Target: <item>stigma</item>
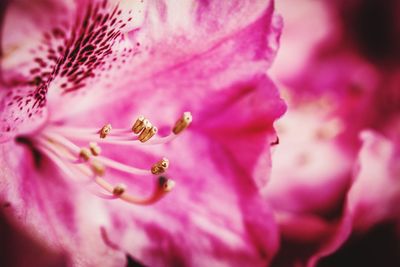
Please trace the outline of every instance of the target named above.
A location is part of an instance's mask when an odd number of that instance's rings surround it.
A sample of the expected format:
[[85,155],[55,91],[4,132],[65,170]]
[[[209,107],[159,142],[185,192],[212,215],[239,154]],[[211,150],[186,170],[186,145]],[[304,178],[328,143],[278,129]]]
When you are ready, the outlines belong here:
[[[171,128],[169,135],[163,137],[157,136],[158,130],[145,116],[139,116],[129,128],[121,129],[113,128],[110,122],[96,129],[75,128],[60,126],[49,126],[32,139],[36,148],[62,171],[64,175],[80,182],[87,187],[90,192],[99,197],[106,199],[119,199],[132,204],[145,205],[155,203],[174,188],[175,182],[166,175],[171,162],[164,157],[148,164],[148,168],[135,167],[103,155],[103,150],[102,146],[106,144],[114,146],[128,146],[161,145],[172,141],[186,129],[192,123],[192,115],[185,111]],[[146,196],[135,196],[125,184],[119,183],[113,184],[109,170],[120,172],[135,178],[142,176],[154,177],[153,190]]]

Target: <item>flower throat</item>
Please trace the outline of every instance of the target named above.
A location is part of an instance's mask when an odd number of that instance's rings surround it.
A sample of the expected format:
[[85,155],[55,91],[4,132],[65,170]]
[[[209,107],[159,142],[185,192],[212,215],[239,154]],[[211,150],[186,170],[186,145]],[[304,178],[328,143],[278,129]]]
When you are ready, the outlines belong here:
[[[46,157],[53,162],[63,174],[72,179],[75,179],[86,184],[89,190],[94,194],[105,199],[120,199],[133,204],[145,205],[154,203],[161,199],[164,195],[173,189],[175,182],[164,175],[169,166],[169,159],[163,158],[153,164],[147,169],[143,169],[131,166],[101,155],[102,150],[100,145],[107,144],[122,146],[153,145],[161,145],[172,141],[188,127],[192,121],[192,117],[190,112],[185,112],[172,128],[170,134],[164,137],[157,137],[158,130],[149,120],[142,116],[138,117],[130,129],[113,129],[110,123],[99,129],[78,128],[50,125],[37,135],[28,138],[22,137],[18,137],[15,141],[27,145],[33,153],[37,166],[42,156]],[[138,197],[129,193],[125,185],[121,183],[113,185],[106,178],[106,172],[108,168],[135,176],[157,176],[154,188],[153,193],[147,197]],[[82,147],[78,146],[77,143],[84,143],[88,145]],[[94,189],[93,185],[98,185]]]

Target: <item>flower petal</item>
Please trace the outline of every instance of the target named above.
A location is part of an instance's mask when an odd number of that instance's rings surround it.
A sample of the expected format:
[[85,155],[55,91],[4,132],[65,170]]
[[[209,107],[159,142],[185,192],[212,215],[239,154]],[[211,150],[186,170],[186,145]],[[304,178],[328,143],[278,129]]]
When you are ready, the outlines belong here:
[[102,216],[101,207],[98,199],[86,199],[87,193],[83,189],[81,184],[68,183],[53,166],[49,163],[47,158],[40,157],[38,153],[32,153],[29,146],[24,147],[15,145],[10,142],[1,146],[0,198],[10,206],[5,211],[5,215],[11,219],[16,226],[26,230],[27,234],[45,246],[50,248],[57,253],[65,254],[68,258],[68,262],[73,266],[122,266],[125,261],[125,255],[114,251],[110,251],[108,247],[103,241],[99,227],[107,223],[109,218]]
[[263,191],[266,198],[277,211],[311,214],[316,214],[328,216],[336,212],[338,205],[342,200],[349,183],[352,168],[351,159],[346,150],[338,144],[337,136],[342,132],[340,118],[330,116],[328,112],[317,106],[296,107],[292,106],[282,119],[277,122],[277,133],[279,137],[279,144],[274,148],[272,156],[273,163],[270,183],[266,185]]
[[0,246],[0,262],[1,266],[17,267],[22,266],[27,266],[38,267],[42,266],[53,267],[62,267],[67,266],[66,257],[56,252],[52,251],[52,249],[44,246],[39,242],[31,238],[25,233],[16,227],[15,226],[14,222],[7,220],[3,214],[3,209],[5,210],[11,207],[9,203],[2,203],[0,214],[0,232],[2,239]]
[[[251,184],[252,178],[236,171],[225,168],[229,165],[226,149],[218,143],[212,143],[205,137],[187,134],[169,146],[170,150],[181,152],[166,155],[172,163],[169,175],[177,182],[176,189],[153,207],[147,209],[131,207],[135,212],[128,212],[122,203],[115,203],[114,207],[110,207],[110,217],[114,218],[114,226],[107,228],[111,240],[147,265],[152,266],[163,266],[167,265],[180,266],[242,266],[249,263],[253,266],[264,265],[271,260],[277,248],[276,231],[271,212],[256,192],[256,187]],[[244,186],[246,181],[250,181],[248,186]],[[205,157],[211,154],[214,158]],[[126,221],[126,215],[131,219]],[[248,196],[255,194],[252,198]]]
[[355,179],[347,195],[346,207],[340,223],[332,238],[311,258],[310,263],[311,267],[315,263],[322,257],[329,255],[336,251],[352,234],[359,232],[366,232],[376,225],[390,221],[399,222],[399,209],[397,204],[400,198],[400,184],[398,179],[400,171],[399,158],[399,149],[398,145],[380,135],[370,131],[366,131],[361,134],[363,142],[363,146],[359,154],[359,165],[356,170]]
[[[199,265],[219,264],[229,266],[239,266],[245,264],[259,265],[270,261],[277,249],[276,228],[270,209],[258,193],[258,187],[255,181],[256,174],[267,179],[269,168],[259,169],[260,163],[269,153],[268,135],[273,133],[272,122],[285,111],[285,107],[274,85],[263,74],[247,82],[234,83],[229,88],[223,88],[193,100],[187,97],[189,104],[177,102],[177,105],[167,106],[162,95],[149,98],[149,105],[155,108],[159,102],[159,107],[166,106],[165,111],[156,109],[151,115],[163,112],[169,116],[184,107],[193,105],[194,122],[188,130],[171,143],[161,147],[147,146],[142,149],[118,149],[114,147],[103,147],[103,154],[133,166],[147,166],[165,155],[171,163],[168,175],[177,182],[176,189],[152,208],[132,207],[120,202],[110,202],[106,211],[112,219],[112,225],[103,225],[110,247],[117,247],[151,266],[161,266],[166,264]],[[147,178],[123,176],[119,173],[107,172],[106,178],[114,184],[124,182],[132,194],[150,194],[152,181]],[[119,107],[107,109],[107,116],[122,125],[130,123],[137,106],[121,103]],[[187,245],[192,248],[191,254],[186,251]],[[164,86],[165,91],[169,93],[169,87]],[[165,84],[174,88],[175,84]],[[234,146],[240,143],[240,149]],[[231,120],[233,115],[237,121]],[[205,104],[200,105],[195,100]]]
[[[2,118],[1,135],[26,131],[27,124],[33,120],[37,120],[45,111],[46,106],[50,103],[52,118],[59,112],[68,112],[64,110],[57,111],[63,106],[76,105],[76,111],[92,106],[96,102],[96,98],[84,98],[78,103],[73,99],[81,94],[75,93],[84,87],[86,91],[95,86],[105,88],[104,83],[98,83],[104,80],[112,66],[116,70],[129,57],[133,54],[128,42],[124,41],[124,32],[133,27],[135,23],[130,23],[131,18],[121,10],[121,6],[107,1],[79,2],[69,5],[62,2],[43,1],[37,6],[28,1],[17,2],[13,1],[8,7],[3,27],[4,33],[2,44],[4,55],[2,62],[2,93],[1,98]],[[127,10],[132,16],[137,13],[132,11],[133,7],[140,10],[140,5],[136,5]],[[44,10],[55,16],[39,17]],[[13,123],[17,118],[19,123]]]
[[337,228],[337,221],[342,209],[342,205],[349,186],[351,175],[351,157],[344,148],[338,145],[338,135],[342,132],[340,120],[329,115],[329,110],[322,108],[316,104],[302,105],[289,104],[289,111],[276,124],[279,143],[272,149],[272,168],[270,181],[261,189],[265,199],[272,207],[279,226],[281,237],[281,247],[271,266],[304,266],[309,258],[330,238]]

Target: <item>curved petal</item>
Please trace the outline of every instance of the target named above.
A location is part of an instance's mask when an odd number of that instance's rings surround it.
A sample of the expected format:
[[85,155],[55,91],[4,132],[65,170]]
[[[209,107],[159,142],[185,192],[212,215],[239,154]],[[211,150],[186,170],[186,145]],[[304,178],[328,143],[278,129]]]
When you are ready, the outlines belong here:
[[343,147],[338,144],[337,137],[343,131],[339,117],[330,117],[329,112],[311,104],[310,106],[291,107],[282,119],[277,122],[277,133],[279,137],[279,144],[273,150],[272,158],[273,162],[270,182],[265,186],[263,193],[266,198],[277,211],[328,216],[336,212],[338,205],[342,200],[350,182],[352,163],[352,158]]
[[332,238],[311,258],[309,263],[312,267],[322,257],[332,254],[353,234],[359,232],[366,232],[376,225],[390,221],[399,222],[399,216],[398,203],[400,196],[400,185],[398,178],[400,170],[399,159],[399,148],[398,144],[394,143],[380,135],[370,131],[366,131],[361,134],[363,142],[363,146],[359,154],[359,166],[356,167],[355,179],[347,195],[346,205],[344,213],[340,223]]
[[[270,262],[277,249],[277,232],[271,211],[258,192],[258,188],[253,176],[259,166],[259,158],[265,155],[264,150],[269,150],[268,136],[272,131],[272,121],[284,111],[284,105],[272,83],[263,75],[251,81],[232,85],[229,90],[217,90],[203,107],[195,109],[193,114],[198,120],[188,132],[174,142],[160,148],[146,149],[148,154],[138,151],[135,158],[126,158],[127,152],[111,148],[108,154],[131,164],[144,165],[155,158],[154,154],[168,157],[171,162],[170,175],[177,183],[176,189],[160,202],[151,208],[132,207],[120,202],[103,203],[107,208],[96,208],[96,197],[85,191],[80,184],[74,184],[58,175],[49,181],[45,180],[44,166],[38,170],[43,177],[41,182],[38,178],[18,178],[16,183],[34,181],[36,190],[51,190],[52,201],[41,200],[42,204],[48,207],[42,214],[33,212],[32,216],[49,216],[53,223],[64,221],[63,225],[54,227],[61,237],[69,232],[96,235],[100,232],[109,247],[127,252],[150,266],[163,266],[167,262],[173,265],[193,266],[218,264],[226,266],[264,265]],[[138,178],[116,176],[109,178],[115,181],[124,182],[134,191],[144,194],[149,183]],[[73,253],[74,257],[87,253],[84,249],[94,245],[90,239],[80,238],[75,234],[71,239],[61,240],[61,245],[78,243],[83,249],[78,253],[68,246],[64,248]],[[83,218],[79,216],[81,210],[85,210],[88,217],[88,209],[101,218],[101,224],[93,218]],[[58,215],[54,213],[54,205],[71,209],[67,218],[65,212]],[[113,109],[121,122],[131,118],[128,112],[121,113]],[[40,201],[40,194],[36,200],[32,199],[14,204],[23,210],[27,203]],[[242,112],[235,123],[229,124],[227,119],[238,112]],[[76,206],[81,199],[88,205]],[[102,254],[98,251],[91,251],[89,255]],[[235,144],[241,144],[241,149],[235,148]],[[187,253],[187,247],[191,247],[191,252]],[[25,187],[22,192],[29,191]],[[87,231],[89,224],[92,229]],[[136,106],[129,106],[134,110]]]
[[[294,77],[301,77],[299,73],[307,64],[315,53],[316,49],[318,49],[324,41],[331,38],[335,38],[336,34],[335,29],[335,25],[332,21],[332,14],[324,1],[301,0],[296,2],[296,4],[289,0],[281,0],[276,2],[276,10],[284,19],[284,29],[283,27],[279,51],[271,69],[271,75],[286,85],[290,83]],[[313,77],[318,79],[318,74]]]
[[[100,200],[87,198],[87,193],[83,189],[81,184],[68,183],[60,174],[47,160],[31,150],[29,146],[17,146],[10,142],[1,146],[0,158],[1,162],[0,183],[0,197],[3,203],[8,203],[8,207],[5,211],[5,216],[9,217],[17,227],[21,227],[37,242],[57,253],[66,254],[69,265],[76,266],[122,266],[125,261],[125,255],[115,251],[110,251],[108,247],[103,241],[99,227],[108,223],[109,218],[102,216]],[[21,158],[26,159],[21,162]]]
[[[230,170],[229,176],[220,170],[219,164],[229,165],[225,149],[217,144],[210,145],[206,138],[188,137],[175,144],[181,151],[180,157],[169,155],[170,162],[175,162],[175,167],[171,167],[169,174],[177,182],[176,189],[152,208],[135,208],[133,212],[128,213],[122,202],[110,209],[110,215],[114,220],[114,225],[106,228],[110,239],[122,249],[128,252],[149,266],[163,266],[167,265],[182,266],[242,266],[247,263],[256,266],[262,266],[267,264],[276,252],[277,246],[277,234],[271,212],[259,196],[248,197],[257,192],[254,186],[241,186],[247,181],[251,181],[251,177],[245,176]],[[215,154],[215,159],[202,158],[201,167],[193,153],[200,155]],[[185,164],[179,164],[176,159],[185,160]],[[195,144],[196,150],[189,151]],[[193,168],[201,169],[194,173]],[[126,220],[127,213],[130,219]]]
[[[179,106],[177,102],[192,106],[198,99],[215,90],[229,88],[232,80],[247,80],[256,73],[264,72],[271,62],[275,54],[282,24],[280,18],[273,15],[273,5],[269,1],[268,5],[262,5],[263,9],[251,16],[250,20],[236,28],[228,30],[224,28],[218,29],[211,39],[209,34],[204,33],[203,24],[196,24],[186,31],[173,31],[175,28],[162,30],[162,36],[154,37],[159,31],[154,25],[149,22],[150,18],[146,17],[141,28],[131,32],[131,42],[138,46],[135,56],[130,59],[126,59],[126,64],[119,69],[116,77],[112,82],[106,80],[106,86],[101,87],[109,90],[103,90],[104,94],[99,91],[102,100],[97,103],[99,107],[93,107],[94,113],[98,109],[103,109],[99,105],[106,99],[113,101],[120,101],[127,98],[131,98],[131,104],[137,106],[137,113],[150,113],[165,121],[175,120],[176,118],[167,117],[161,107],[167,106],[172,109],[172,104]],[[242,4],[238,4],[236,8],[232,9],[228,21],[234,21],[234,17],[241,15]],[[70,118],[75,113],[66,112],[59,114],[61,118]],[[252,10],[260,5],[258,1],[252,4],[245,4]],[[162,98],[162,106],[154,107],[152,101],[161,101]],[[157,7],[149,6],[147,12],[159,14],[152,9]],[[113,90],[117,90],[118,94],[108,95]],[[191,2],[190,6],[201,8]],[[171,9],[178,13],[181,9]],[[156,25],[164,29],[164,25]],[[199,33],[193,36],[189,33]]]
[[[253,81],[232,86],[229,90],[222,90],[210,95],[202,109],[193,111],[194,121],[192,126],[179,138],[161,149],[153,149],[160,156],[166,156],[171,162],[169,174],[177,183],[176,188],[152,209],[137,208],[137,212],[131,213],[129,221],[123,219],[126,215],[124,206],[117,203],[118,207],[111,210],[111,217],[115,219],[114,225],[107,229],[109,238],[116,244],[150,266],[164,266],[165,264],[177,266],[242,266],[248,264],[256,266],[267,263],[271,260],[277,249],[276,229],[271,211],[259,194],[254,175],[265,150],[269,150],[268,134],[272,133],[272,121],[285,109],[272,84],[264,77],[259,77]],[[144,165],[147,157],[141,156],[131,160],[130,164]],[[120,177],[132,188],[142,185],[140,181],[133,182]],[[226,121],[235,114],[236,121]],[[268,170],[262,174],[268,177]]]
[[272,150],[272,162],[271,177],[269,181],[262,189],[262,193],[265,199],[272,207],[279,226],[281,241],[281,247],[271,266],[305,266],[308,259],[322,246],[326,243],[336,230],[338,226],[337,220],[340,215],[345,195],[351,180],[352,157],[346,153],[345,149],[338,144],[337,139],[342,130],[340,119],[329,115],[329,110],[316,104],[300,105],[293,105],[289,104],[289,111],[276,124],[279,143]]
[[[82,87],[88,90],[94,86],[104,88],[106,77],[110,75],[111,69],[115,70],[119,68],[133,52],[128,41],[124,41],[124,33],[134,27],[136,23],[130,22],[133,16],[141,10],[141,5],[129,5],[127,10],[122,10],[124,3],[105,1],[81,1],[69,3],[48,1],[39,1],[37,5],[27,1],[12,1],[8,7],[3,27],[2,45],[4,50],[2,62],[2,87],[1,104],[2,112],[1,121],[5,126],[1,128],[3,136],[5,132],[10,133],[26,132],[26,124],[34,120],[44,112],[50,103],[52,119],[56,113],[67,111],[56,107],[64,106],[75,105],[78,111],[96,103],[96,96],[89,100],[84,98],[78,103],[75,98],[81,95]],[[44,12],[50,13],[55,16],[39,16]],[[19,123],[14,123],[17,118]]]
[[[170,74],[188,75],[197,79],[206,77],[217,71],[222,75],[217,77],[213,75],[214,83],[218,82],[221,88],[223,70],[225,74],[242,76],[258,71],[265,70],[269,65],[275,53],[281,25],[280,19],[273,15],[273,6],[271,2],[265,3],[260,1],[240,3],[224,7],[226,15],[231,23],[221,24],[212,38],[201,29],[212,19],[206,12],[222,12],[217,1],[206,9],[202,4],[189,4],[201,15],[201,19],[188,30],[200,33],[194,36],[188,35],[186,41],[181,41],[183,32],[179,35],[174,35],[168,31],[156,40],[155,36],[158,31],[150,22],[154,15],[149,15],[143,19],[143,23],[136,28],[125,26],[127,30],[118,28],[124,25],[122,21],[112,27],[108,27],[105,34],[98,37],[104,37],[104,44],[93,49],[87,49],[79,42],[85,42],[84,37],[96,36],[96,31],[102,25],[87,24],[95,28],[80,35],[73,31],[65,31],[65,37],[51,36],[50,46],[55,45],[53,39],[64,38],[68,46],[63,46],[55,64],[47,64],[47,60],[37,60],[36,64],[46,64],[53,70],[48,78],[36,79],[40,86],[34,86],[33,96],[39,97],[39,104],[44,105],[49,97],[48,103],[52,120],[75,116],[84,109],[89,109],[104,102],[129,95],[134,91],[144,91],[149,87],[154,88],[154,77],[161,76],[164,80]],[[241,23],[241,27],[235,27],[237,22],[234,18],[245,14],[253,14]],[[141,13],[142,6],[133,6],[133,13]],[[112,12],[107,18],[106,24],[113,24]],[[149,5],[147,12],[152,14],[155,7]],[[84,61],[75,66],[71,59]],[[88,11],[84,16],[97,17]],[[248,38],[249,44],[243,44],[243,38]],[[25,96],[33,90],[25,90]],[[180,9],[172,8],[171,10],[179,12]],[[90,59],[89,53],[97,58]],[[90,93],[92,88],[97,93]],[[52,53],[50,48],[46,53]],[[78,57],[71,57],[77,53]],[[71,110],[70,105],[76,107]],[[129,31],[129,37],[125,31]],[[193,63],[198,60],[199,64]],[[213,88],[212,82],[208,81]],[[170,29],[176,31],[175,27]],[[165,48],[169,49],[167,54]],[[234,68],[234,73],[230,72]],[[129,21],[130,17],[125,18]]]
[[52,251],[52,249],[47,247],[26,235],[23,230],[16,228],[14,222],[7,220],[3,214],[3,209],[6,210],[11,207],[9,203],[1,203],[0,214],[0,234],[2,238],[0,245],[0,263],[2,266],[17,267],[23,266],[42,267],[62,267],[67,266],[66,257],[56,252]]
[[[306,1],[305,10],[297,8],[284,4],[280,6],[283,13],[290,20],[286,25],[286,35],[283,35],[283,45],[276,63],[275,75],[295,96],[297,100],[324,100],[333,107],[332,113],[343,118],[347,130],[341,139],[347,143],[346,145],[356,153],[360,145],[357,134],[366,127],[382,132],[383,128],[388,127],[400,111],[400,98],[397,86],[400,75],[395,63],[396,53],[391,46],[397,42],[396,27],[397,20],[394,15],[398,10],[399,5],[393,0],[384,5],[378,1],[340,1],[336,3],[325,1]],[[313,12],[315,18],[319,20],[318,33],[322,32],[322,36],[309,31],[303,22],[310,22],[308,12]],[[293,41],[299,35],[303,36],[301,40],[313,40],[313,42]],[[369,23],[368,17],[377,17],[373,27]],[[302,56],[296,56],[296,62],[292,61],[294,51]],[[391,57],[387,55],[389,50],[393,51]],[[290,45],[295,45],[297,49],[291,49]],[[383,30],[383,25],[391,24]],[[391,39],[393,42],[385,42]]]

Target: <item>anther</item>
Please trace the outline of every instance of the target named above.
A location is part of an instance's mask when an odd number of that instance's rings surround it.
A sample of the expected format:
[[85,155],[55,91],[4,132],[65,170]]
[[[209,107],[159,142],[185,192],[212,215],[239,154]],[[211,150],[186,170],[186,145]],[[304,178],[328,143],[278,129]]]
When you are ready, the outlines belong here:
[[79,156],[81,158],[85,161],[88,161],[89,160],[91,155],[91,151],[90,150],[86,148],[82,148],[80,151]]
[[139,116],[132,127],[132,131],[136,134],[138,134],[142,131],[145,126],[144,127],[144,122],[147,121],[143,116]]
[[114,196],[120,196],[125,192],[126,188],[127,187],[123,184],[119,184],[115,186],[112,193],[113,193]]
[[164,176],[160,176],[158,179],[158,183],[159,187],[163,192],[167,192],[171,191],[174,187],[175,186],[175,182],[173,180],[169,179]]
[[142,131],[138,137],[138,140],[142,142],[143,143],[147,141],[151,138],[157,133],[158,129],[154,126],[152,126],[149,122],[149,126],[148,126]]
[[161,174],[165,172],[168,169],[169,165],[169,160],[165,158],[162,158],[162,159],[154,164],[151,169],[152,174]]
[[178,134],[180,133],[188,127],[192,121],[192,116],[190,112],[184,112],[182,116],[175,124],[172,131],[173,131],[173,133],[177,135]]
[[99,162],[94,160],[91,162],[91,166],[92,170],[94,173],[95,174],[99,176],[104,176],[105,172],[105,167]]
[[90,151],[92,154],[92,155],[96,156],[100,155],[101,151],[101,150],[100,146],[96,143],[94,142],[90,142],[89,145]]
[[112,129],[112,128],[111,124],[105,124],[107,125],[103,126],[99,132],[100,136],[100,138],[104,138],[102,139],[106,138],[107,135],[109,135]]

